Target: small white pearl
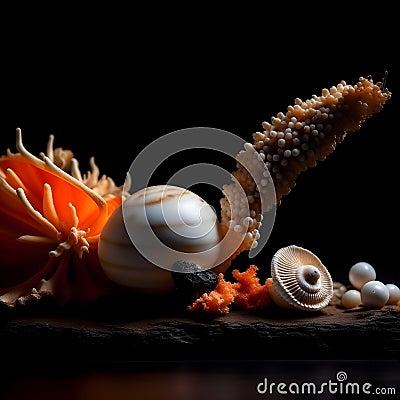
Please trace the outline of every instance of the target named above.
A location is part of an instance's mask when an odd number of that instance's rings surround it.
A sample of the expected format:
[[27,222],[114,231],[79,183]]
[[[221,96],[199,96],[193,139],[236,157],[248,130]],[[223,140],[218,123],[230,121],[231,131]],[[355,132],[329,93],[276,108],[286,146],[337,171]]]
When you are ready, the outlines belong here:
[[361,295],[359,291],[354,289],[352,289],[347,291],[343,294],[341,301],[343,306],[344,307],[349,309],[357,307],[362,304],[361,299]]
[[387,302],[389,298],[389,289],[382,282],[373,280],[368,282],[362,286],[361,291],[361,297],[362,303],[365,307],[372,308],[382,308]]
[[365,262],[358,262],[351,267],[349,273],[349,280],[351,284],[354,288],[359,289],[367,282],[372,281],[376,279],[376,273],[373,267],[369,263]]
[[387,289],[388,287],[389,293],[389,298],[386,304],[395,305],[400,301],[400,288],[397,286],[393,284],[386,284]]

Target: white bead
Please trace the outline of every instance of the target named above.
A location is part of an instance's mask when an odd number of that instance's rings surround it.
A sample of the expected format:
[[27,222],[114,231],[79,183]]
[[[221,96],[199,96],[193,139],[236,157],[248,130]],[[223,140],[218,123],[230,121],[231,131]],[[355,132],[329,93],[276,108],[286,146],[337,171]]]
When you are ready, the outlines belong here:
[[389,293],[389,298],[387,302],[387,304],[392,305],[396,305],[400,300],[400,288],[397,286],[393,284],[386,284],[387,289],[388,287]]
[[352,289],[345,292],[342,297],[341,300],[343,307],[350,309],[353,308],[357,307],[362,304],[361,299],[361,295],[359,291],[354,289]]
[[354,288],[359,289],[367,282],[372,281],[376,279],[376,273],[373,267],[369,263],[365,262],[358,262],[351,267],[349,273],[349,280],[351,284]]
[[365,307],[372,308],[382,308],[387,302],[389,298],[389,289],[382,282],[373,280],[368,282],[362,286],[361,291],[361,297],[362,303]]
[[297,157],[300,153],[300,150],[298,148],[294,148],[292,151],[292,153],[293,157]]
[[244,230],[243,229],[241,225],[235,225],[233,229],[235,232],[240,233]]

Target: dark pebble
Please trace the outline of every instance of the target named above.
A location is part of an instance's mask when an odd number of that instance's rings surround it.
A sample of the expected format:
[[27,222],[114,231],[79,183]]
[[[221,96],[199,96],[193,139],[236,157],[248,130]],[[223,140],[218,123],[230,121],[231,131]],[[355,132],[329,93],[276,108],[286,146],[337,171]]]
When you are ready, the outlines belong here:
[[216,286],[218,282],[218,275],[211,270],[208,270],[193,262],[183,261],[176,261],[172,267],[172,275],[176,289],[178,295],[185,304],[186,305],[191,304],[205,292],[211,292]]

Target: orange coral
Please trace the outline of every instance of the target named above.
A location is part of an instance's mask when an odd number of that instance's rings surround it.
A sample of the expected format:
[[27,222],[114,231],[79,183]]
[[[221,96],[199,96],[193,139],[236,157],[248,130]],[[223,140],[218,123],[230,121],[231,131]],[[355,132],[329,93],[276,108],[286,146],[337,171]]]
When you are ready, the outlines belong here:
[[229,313],[229,307],[234,300],[237,294],[236,288],[237,284],[232,283],[225,280],[221,272],[218,276],[218,281],[217,285],[214,290],[209,293],[205,293],[200,297],[190,306],[188,308],[189,311],[203,311],[212,314],[221,314],[221,315]]
[[266,308],[271,305],[271,300],[269,291],[272,284],[272,279],[267,279],[264,285],[261,285],[257,276],[258,267],[254,265],[250,265],[246,272],[239,272],[237,269],[232,272],[233,277],[238,281],[237,288],[237,294],[234,300],[234,305],[240,308],[248,310],[258,310]]
[[205,293],[192,304],[188,308],[189,311],[203,311],[207,313],[219,315],[228,314],[232,305],[245,310],[260,310],[268,307],[272,304],[269,292],[272,284],[272,279],[268,278],[263,286],[260,284],[259,279],[256,275],[259,267],[251,265],[246,271],[242,272],[235,270],[232,273],[237,282],[233,283],[225,280],[222,272],[218,276],[218,283],[215,289],[209,293]]
[[[14,154],[10,151],[0,159],[0,303],[12,308],[17,304],[23,304],[29,300],[49,296],[53,297],[62,304],[70,304],[85,306],[101,297],[111,294],[115,289],[114,284],[105,276],[99,261],[97,251],[98,241],[102,228],[111,214],[122,202],[122,187],[117,187],[111,179],[104,176],[99,179],[99,171],[92,157],[91,162],[92,171],[82,176],[72,152],[59,148],[53,149],[53,136],[50,136],[46,154],[41,153],[41,158],[36,157],[23,147],[21,129],[16,130],[16,146],[19,152]],[[70,168],[70,174],[62,168]]]

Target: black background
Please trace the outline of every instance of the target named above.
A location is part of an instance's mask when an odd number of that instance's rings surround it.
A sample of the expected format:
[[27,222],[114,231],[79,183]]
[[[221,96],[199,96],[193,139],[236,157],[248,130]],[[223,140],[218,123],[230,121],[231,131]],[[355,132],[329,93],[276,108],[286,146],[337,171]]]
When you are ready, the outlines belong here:
[[[306,99],[343,80],[354,85],[360,76],[371,75],[376,82],[383,79],[385,68],[388,72],[387,86],[393,95],[380,113],[367,120],[360,130],[349,135],[326,160],[299,176],[296,186],[278,208],[274,228],[266,246],[255,260],[243,255],[235,262],[240,269],[253,262],[268,272],[271,256],[281,247],[294,244],[308,248],[320,257],[335,279],[347,282],[347,271],[357,261],[368,261],[377,269],[377,277],[386,283],[400,283],[397,257],[398,199],[397,195],[399,136],[397,120],[399,107],[399,71],[394,61],[395,51],[391,44],[391,24],[384,19],[391,15],[386,11],[380,20],[371,10],[366,19],[340,11],[327,15],[299,17],[297,10],[279,11],[255,10],[242,14],[239,9],[233,17],[214,11],[205,15],[185,10],[171,18],[156,19],[153,15],[139,12],[110,14],[103,8],[104,15],[77,14],[70,20],[60,14],[42,21],[32,28],[16,29],[4,37],[2,62],[3,70],[0,92],[2,106],[0,119],[1,153],[15,148],[15,128],[21,127],[25,146],[35,154],[45,150],[48,135],[55,134],[55,146],[73,150],[83,171],[87,171],[89,157],[94,155],[101,172],[113,178],[117,184],[122,184],[127,170],[137,154],[156,138],[179,129],[201,126],[224,129],[252,142],[252,133],[262,129],[261,123],[293,103],[296,97]],[[213,154],[194,153],[171,159],[170,164],[158,170],[153,183],[165,183],[174,171],[194,161],[219,161]],[[219,199],[218,193],[199,187],[200,194],[212,203]],[[223,156],[219,162],[226,168]]]

